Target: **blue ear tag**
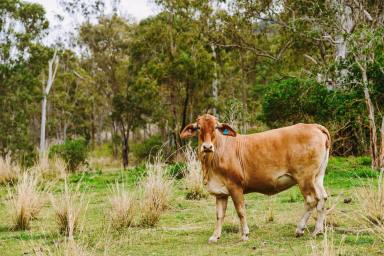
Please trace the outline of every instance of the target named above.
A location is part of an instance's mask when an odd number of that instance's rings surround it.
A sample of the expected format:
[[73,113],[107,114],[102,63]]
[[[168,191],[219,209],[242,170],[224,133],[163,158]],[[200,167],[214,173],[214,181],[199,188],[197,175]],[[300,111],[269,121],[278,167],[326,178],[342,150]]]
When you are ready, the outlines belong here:
[[224,129],[223,134],[224,135],[228,135],[229,133],[230,132],[226,129]]

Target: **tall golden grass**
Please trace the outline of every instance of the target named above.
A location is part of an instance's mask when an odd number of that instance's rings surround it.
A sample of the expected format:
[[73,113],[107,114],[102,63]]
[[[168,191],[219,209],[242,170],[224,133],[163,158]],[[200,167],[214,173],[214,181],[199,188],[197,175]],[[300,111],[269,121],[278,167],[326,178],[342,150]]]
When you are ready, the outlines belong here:
[[374,234],[381,240],[384,242],[384,180],[383,173],[382,171],[377,181],[377,185],[375,185],[375,181],[373,181],[368,185],[357,189],[355,195],[360,206],[357,212],[357,218],[360,222],[366,229]]
[[140,207],[141,217],[140,224],[144,226],[155,226],[160,219],[161,215],[168,206],[169,204],[172,191],[173,183],[173,179],[169,177],[166,173],[166,168],[165,164],[161,161],[160,157],[156,157],[153,163],[147,162],[146,167],[148,172],[147,175],[142,182],[143,192],[143,196],[141,199],[141,203]]
[[67,165],[64,160],[58,157],[55,157],[51,159],[48,156],[48,154],[42,154],[37,161],[34,166],[30,168],[31,171],[37,173],[46,179],[56,179],[54,178],[64,179],[67,175]]
[[6,158],[0,157],[0,184],[5,184],[14,183],[18,180],[17,179],[21,173],[21,167],[17,164],[12,162],[11,157],[8,155],[4,157]]
[[123,185],[116,182],[112,189],[112,194],[109,199],[111,207],[109,214],[112,228],[119,229],[128,227],[132,226],[134,222],[135,216],[138,212],[137,205],[138,204],[134,199],[132,195],[125,189]]
[[310,246],[311,250],[310,255],[315,256],[334,256],[345,255],[345,248],[344,243],[345,237],[344,235],[340,241],[337,244],[334,238],[334,230],[331,228],[325,227],[322,240],[318,244],[315,238],[312,238],[310,242]]
[[206,198],[208,194],[205,189],[203,183],[203,177],[201,168],[201,164],[196,153],[191,146],[188,145],[184,150],[184,153],[186,161],[185,177],[184,181],[187,191],[186,199],[198,200],[202,198]]
[[30,227],[31,220],[37,216],[42,207],[42,200],[40,194],[38,190],[38,178],[34,175],[28,172],[22,174],[14,188],[8,188],[8,192],[10,200],[9,212],[11,216],[13,229],[18,230],[22,230],[29,229]]
[[56,197],[52,196],[51,200],[55,215],[55,220],[60,234],[64,235],[69,238],[73,238],[74,234],[79,230],[79,226],[80,214],[86,211],[86,206],[83,199],[83,195],[79,191],[79,185],[73,192],[69,187],[66,179],[64,182],[64,189],[61,194]]

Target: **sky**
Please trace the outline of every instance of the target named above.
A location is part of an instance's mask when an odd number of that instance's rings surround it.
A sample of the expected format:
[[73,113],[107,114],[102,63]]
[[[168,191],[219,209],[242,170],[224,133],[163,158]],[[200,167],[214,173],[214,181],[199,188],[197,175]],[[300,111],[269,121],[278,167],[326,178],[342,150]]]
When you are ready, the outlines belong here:
[[[44,37],[43,43],[50,44],[59,38],[64,32],[73,31],[73,27],[76,25],[72,18],[65,14],[59,4],[58,5],[59,0],[25,0],[27,1],[41,4],[45,8],[46,12],[46,16],[50,23],[50,30],[45,38]],[[118,10],[120,15],[124,17],[128,17],[132,18],[136,21],[140,21],[140,20],[157,13],[156,7],[152,2],[152,0],[120,0],[120,4]],[[106,0],[106,7],[105,5],[106,14],[111,13],[112,9],[111,2],[110,0]],[[64,16],[64,20],[62,22],[58,21],[55,17],[56,15],[60,15]]]

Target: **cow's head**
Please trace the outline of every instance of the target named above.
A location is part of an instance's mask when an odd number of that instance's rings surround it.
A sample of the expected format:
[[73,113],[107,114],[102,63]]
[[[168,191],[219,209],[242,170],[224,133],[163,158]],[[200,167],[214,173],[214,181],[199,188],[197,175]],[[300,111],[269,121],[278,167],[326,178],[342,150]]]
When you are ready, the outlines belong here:
[[189,138],[198,135],[200,150],[204,153],[210,153],[214,152],[215,148],[214,147],[216,139],[216,135],[215,130],[217,130],[222,134],[227,136],[231,136],[235,137],[236,133],[233,128],[232,128],[227,124],[218,122],[216,117],[206,114],[198,117],[196,122],[188,125],[181,131],[180,136],[183,139]]

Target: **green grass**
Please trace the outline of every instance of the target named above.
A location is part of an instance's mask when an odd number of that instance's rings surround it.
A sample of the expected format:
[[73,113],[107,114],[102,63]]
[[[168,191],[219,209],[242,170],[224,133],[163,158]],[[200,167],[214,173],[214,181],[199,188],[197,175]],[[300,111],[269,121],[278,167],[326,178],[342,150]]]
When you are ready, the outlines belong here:
[[[98,171],[81,174],[74,174],[69,178],[71,187],[81,183],[80,190],[84,192],[88,205],[86,213],[83,217],[83,231],[74,238],[92,254],[104,256],[104,249],[107,248],[107,255],[311,255],[311,244],[320,245],[323,237],[313,238],[307,233],[301,238],[294,238],[295,226],[303,211],[303,199],[297,187],[292,188],[277,195],[270,197],[258,194],[246,194],[246,207],[250,232],[250,241],[240,243],[239,223],[231,200],[229,204],[221,238],[217,244],[208,244],[207,241],[213,231],[215,219],[214,197],[196,201],[184,199],[187,192],[183,187],[181,179],[176,181],[170,209],[167,210],[155,228],[132,227],[119,232],[108,230],[108,199],[112,185],[117,181],[125,184],[127,188],[134,189],[145,172],[144,168],[140,167],[124,171],[119,170],[106,172]],[[359,226],[348,218],[359,206],[355,199],[349,205],[342,202],[345,197],[353,196],[357,187],[372,182],[379,175],[369,169],[370,162],[365,158],[344,158],[334,157],[330,159],[325,181],[325,185],[330,197],[327,203],[328,207],[336,204],[335,218],[338,226],[332,234],[335,245],[342,244],[344,255],[383,255],[384,247],[373,235],[364,232],[358,235],[342,231]],[[46,249],[62,243],[63,238],[57,234],[53,217],[53,211],[48,198],[38,219],[32,221],[31,231],[10,231],[10,217],[7,212],[6,202],[7,198],[6,187],[0,187],[1,202],[0,207],[0,255],[14,255],[33,254],[34,249],[40,248],[46,253]],[[274,219],[271,223],[267,221],[268,208],[273,208]],[[58,183],[54,189],[54,193],[59,192],[64,184]],[[313,230],[315,219],[309,220],[309,231]]]

